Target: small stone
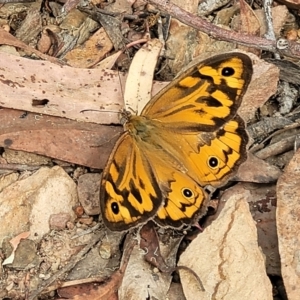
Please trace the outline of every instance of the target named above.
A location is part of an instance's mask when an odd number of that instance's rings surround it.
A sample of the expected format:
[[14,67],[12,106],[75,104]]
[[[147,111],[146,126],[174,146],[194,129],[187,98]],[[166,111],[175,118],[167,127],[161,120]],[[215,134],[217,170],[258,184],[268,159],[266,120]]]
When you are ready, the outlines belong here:
[[101,175],[98,173],[88,173],[79,177],[78,182],[78,197],[80,202],[83,207],[86,214],[91,215],[96,215],[100,214],[100,204],[99,197],[100,183]]
[[111,246],[109,242],[102,242],[100,247],[99,249],[99,253],[101,257],[101,258],[105,259],[109,259],[111,256]]
[[61,213],[59,214],[55,214],[51,215],[49,221],[50,229],[53,230],[62,230],[66,228],[67,227],[67,223],[70,221],[71,217],[68,213]]

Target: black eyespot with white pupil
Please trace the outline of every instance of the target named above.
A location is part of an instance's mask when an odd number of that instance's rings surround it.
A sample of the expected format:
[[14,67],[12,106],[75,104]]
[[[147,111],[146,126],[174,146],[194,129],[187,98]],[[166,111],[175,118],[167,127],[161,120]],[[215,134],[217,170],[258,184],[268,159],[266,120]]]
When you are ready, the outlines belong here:
[[187,188],[183,188],[182,190],[182,194],[184,197],[189,199],[193,197],[194,195],[193,191],[191,189]]
[[218,159],[215,157],[211,157],[208,159],[208,163],[209,167],[214,169],[214,168],[218,167],[219,163]]
[[111,204],[111,208],[112,212],[116,215],[118,214],[120,210],[119,211],[119,206],[116,202],[112,202]]
[[222,76],[227,77],[233,76],[235,72],[234,68],[230,67],[224,67],[222,70]]

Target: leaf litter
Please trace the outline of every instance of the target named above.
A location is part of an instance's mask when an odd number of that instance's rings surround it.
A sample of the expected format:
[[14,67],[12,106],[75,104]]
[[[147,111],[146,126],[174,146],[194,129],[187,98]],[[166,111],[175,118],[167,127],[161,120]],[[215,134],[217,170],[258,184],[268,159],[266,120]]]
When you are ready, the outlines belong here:
[[[59,299],[139,299],[147,297],[161,299],[192,299],[199,294],[202,298],[239,299],[247,293],[250,299],[287,299],[297,299],[299,294],[297,268],[297,229],[298,221],[297,172],[299,168],[297,133],[298,112],[297,95],[293,98],[284,97],[294,85],[297,91],[297,67],[290,68],[288,57],[276,61],[280,71],[273,65],[270,54],[262,54],[270,63],[252,56],[254,63],[254,76],[239,112],[252,128],[259,122],[263,125],[264,139],[258,129],[248,131],[252,140],[251,154],[234,179],[239,184],[220,189],[217,212],[207,216],[201,224],[204,231],[195,230],[187,232],[185,236],[168,229],[146,228],[138,234],[111,234],[98,224],[97,215],[100,171],[122,129],[114,124],[118,124],[118,115],[123,106],[123,99],[148,99],[166,84],[155,81],[152,89],[150,79],[159,53],[158,63],[155,72],[156,78],[166,81],[190,62],[194,57],[233,50],[236,46],[229,36],[220,31],[223,41],[219,41],[168,16],[165,11],[159,19],[155,4],[146,6],[140,1],[107,3],[101,0],[96,7],[90,7],[90,13],[74,7],[74,3],[68,2],[63,15],[60,2],[50,2],[48,7],[41,3],[14,4],[6,3],[0,9],[0,61],[1,109],[0,142],[2,149],[0,161],[0,207],[2,223],[0,235],[1,245],[0,297],[11,299]],[[217,24],[261,37],[264,33],[260,28],[267,28],[264,18],[268,18],[255,0],[250,7],[241,1],[241,15],[237,5],[219,9],[213,7],[207,15],[213,16]],[[291,17],[296,4],[286,0],[285,5],[272,6],[274,32],[276,37],[286,37],[292,42],[298,40],[296,19]],[[133,83],[124,90],[126,77],[123,69],[149,35],[159,38],[164,51],[151,51],[149,43],[137,53],[146,64],[139,63],[145,69],[128,72]],[[259,54],[264,46],[249,39],[246,51]],[[194,0],[178,4],[195,15],[199,7]],[[292,80],[292,85],[284,85],[283,91],[277,90],[278,79]],[[278,139],[267,139],[275,131]],[[115,64],[119,71],[106,68]],[[177,263],[187,269],[176,270]],[[10,239],[19,241],[11,247]],[[124,51],[123,47],[129,43],[134,43]],[[282,129],[291,134],[284,136]],[[109,12],[109,18],[102,12]],[[42,160],[37,155],[46,156]],[[105,65],[101,64],[106,57]]]

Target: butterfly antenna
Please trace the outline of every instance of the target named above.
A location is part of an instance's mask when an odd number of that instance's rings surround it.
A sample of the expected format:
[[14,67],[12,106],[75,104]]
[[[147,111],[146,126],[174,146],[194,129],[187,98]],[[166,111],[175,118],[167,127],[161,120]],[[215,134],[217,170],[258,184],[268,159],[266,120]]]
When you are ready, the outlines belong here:
[[123,133],[121,132],[114,134],[111,138],[102,143],[98,145],[92,145],[89,147],[94,148],[98,148],[104,146],[105,144],[109,144],[111,142],[117,137],[118,137]]
[[123,88],[121,79],[119,69],[118,71],[118,75],[120,87],[122,98],[124,103],[124,89]]

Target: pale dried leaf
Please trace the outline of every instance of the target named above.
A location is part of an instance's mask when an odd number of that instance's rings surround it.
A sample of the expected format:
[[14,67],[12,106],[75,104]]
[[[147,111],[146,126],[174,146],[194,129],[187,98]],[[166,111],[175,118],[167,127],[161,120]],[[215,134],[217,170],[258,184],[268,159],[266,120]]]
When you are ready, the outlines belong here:
[[[2,94],[0,105],[3,107],[50,115],[63,117],[75,120],[104,124],[119,123],[119,117],[118,113],[123,109],[124,105],[121,86],[125,81],[125,75],[108,69],[81,69],[64,66],[63,67],[44,61],[32,60],[1,53],[0,66],[0,75],[2,79],[0,82],[0,89]],[[167,83],[155,83],[152,90],[152,94],[156,94]]]
[[197,237],[180,257],[179,264],[190,268],[199,276],[206,291],[201,291],[199,284],[191,273],[187,271],[180,271],[180,275],[185,295],[187,299],[224,299],[237,300],[244,299],[246,294],[248,299],[272,299],[272,286],[266,274],[264,263],[264,258],[257,244],[257,232],[255,224],[249,210],[249,207],[245,199],[246,195],[242,192],[236,193],[229,198],[218,218]]
[[95,66],[96,69],[111,69],[114,65],[118,58],[122,53],[122,51],[121,50],[107,57],[97,64]]
[[143,46],[136,54],[133,59],[131,64],[126,82],[126,85],[124,93],[124,97],[125,105],[127,110],[140,113],[145,105],[151,98],[151,92],[152,88],[153,76],[158,57],[160,53],[162,45],[160,41],[156,39],[153,39]]
[[[135,246],[131,254],[119,292],[119,300],[142,299],[165,299],[171,283],[172,277],[169,273],[155,272],[155,269],[147,262],[146,262],[144,257],[145,253],[139,246]],[[175,265],[176,256],[180,238],[170,238],[167,244],[160,243],[160,248],[162,256],[166,258],[169,266]]]
[[253,118],[258,108],[260,108],[270,97],[276,93],[277,89],[277,84],[279,80],[279,69],[275,66],[260,59],[258,59],[254,54],[247,53],[251,58],[253,62],[253,74],[252,79],[246,93],[244,97],[240,108],[239,109],[239,113],[244,120],[247,121]]

